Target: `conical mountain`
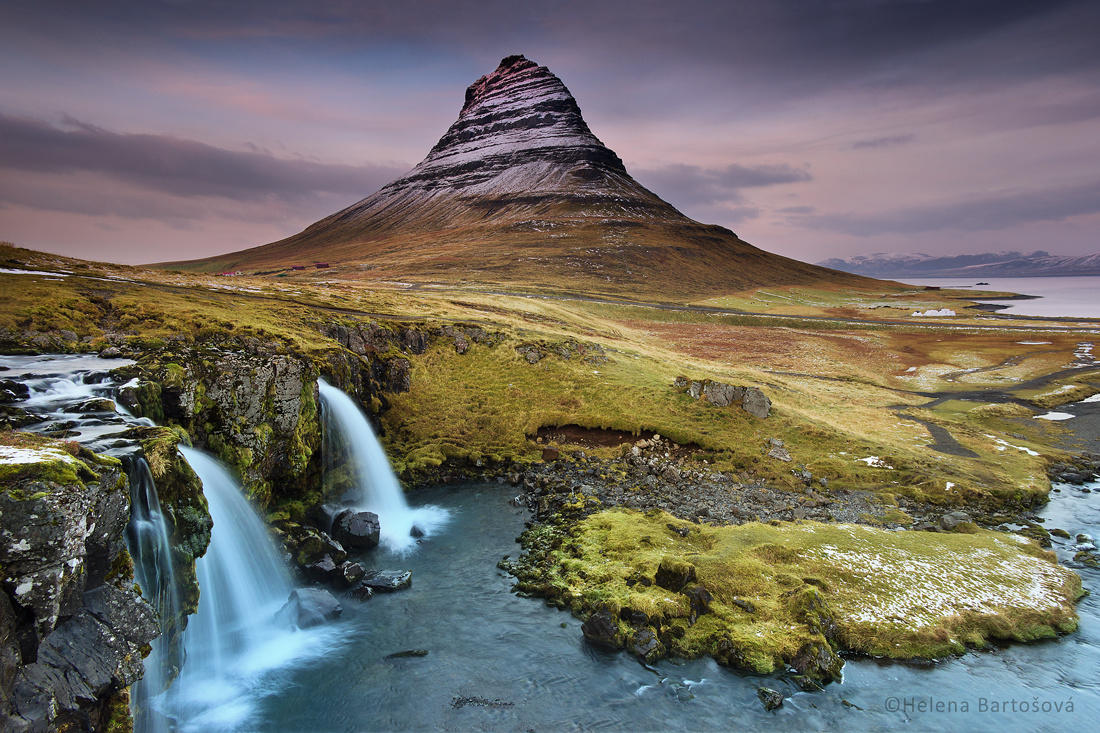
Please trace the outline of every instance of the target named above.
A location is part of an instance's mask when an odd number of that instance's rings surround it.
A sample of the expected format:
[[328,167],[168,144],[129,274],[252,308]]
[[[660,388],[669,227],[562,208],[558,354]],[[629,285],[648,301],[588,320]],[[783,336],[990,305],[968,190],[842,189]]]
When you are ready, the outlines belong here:
[[463,283],[668,298],[727,292],[758,286],[819,281],[856,282],[859,278],[767,253],[746,243],[724,227],[703,225],[689,218],[633,180],[619,157],[591,133],[572,94],[550,70],[518,55],[505,58],[495,70],[468,87],[459,117],[417,167],[372,195],[286,239],[232,254],[166,266],[213,271],[320,273],[315,263],[325,263],[323,275],[416,282]]

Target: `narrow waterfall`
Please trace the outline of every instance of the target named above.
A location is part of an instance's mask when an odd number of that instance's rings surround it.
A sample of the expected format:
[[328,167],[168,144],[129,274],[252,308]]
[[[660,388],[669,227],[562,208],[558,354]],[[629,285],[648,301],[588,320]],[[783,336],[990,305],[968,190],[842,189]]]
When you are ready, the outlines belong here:
[[191,618],[182,639],[186,658],[179,677],[166,694],[163,707],[170,716],[184,723],[184,729],[235,728],[246,720],[257,697],[266,693],[259,688],[262,676],[316,650],[322,639],[320,630],[298,631],[275,617],[293,588],[284,563],[267,529],[227,470],[213,457],[193,448],[180,447],[180,451],[202,481],[213,525],[210,544],[205,555],[195,563],[201,592],[198,612]]
[[397,552],[408,551],[415,545],[414,526],[418,535],[428,536],[448,519],[447,511],[435,506],[409,507],[402,489],[381,445],[365,415],[351,397],[319,378],[318,385],[323,407],[325,430],[324,444],[326,471],[330,472],[341,466],[347,473],[347,489],[342,498],[346,504],[378,514],[380,527],[380,540],[390,549]]
[[167,730],[166,720],[149,703],[151,699],[163,693],[177,675],[183,660],[181,631],[173,621],[179,618],[181,608],[179,587],[176,581],[167,521],[162,513],[154,480],[144,458],[127,456],[124,460],[130,484],[131,504],[131,518],[126,530],[127,547],[134,561],[135,579],[147,600],[154,606],[161,620],[161,635],[152,642],[152,650],[144,663],[144,677],[133,686],[131,693],[135,730],[151,733]]

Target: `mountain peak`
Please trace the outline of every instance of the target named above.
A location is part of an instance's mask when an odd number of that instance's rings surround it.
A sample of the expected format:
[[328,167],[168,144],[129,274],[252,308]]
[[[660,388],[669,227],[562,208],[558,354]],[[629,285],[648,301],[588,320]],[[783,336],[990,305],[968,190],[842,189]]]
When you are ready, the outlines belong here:
[[728,292],[755,286],[839,278],[836,273],[761,252],[722,227],[696,223],[631,178],[619,157],[595,136],[584,121],[579,105],[563,82],[547,68],[521,55],[511,55],[468,87],[459,116],[416,167],[368,197],[317,222],[288,239],[186,266],[286,274],[286,268],[304,271],[303,261],[324,263],[323,275],[409,282],[473,282],[578,289],[635,296],[644,291],[663,298]]
[[551,165],[558,169],[579,166],[594,166],[602,171],[625,175],[626,171],[620,159],[593,135],[584,120],[577,102],[561,80],[548,69],[519,54],[504,58],[495,71],[481,77],[468,87],[459,117],[431,150],[425,160],[406,177],[392,185],[401,185],[404,179],[423,180],[422,172],[430,172],[432,178],[438,180],[442,174],[460,188],[485,182],[508,168],[526,164]]
[[547,67],[541,67],[521,54],[507,56],[502,59],[496,70],[481,77],[467,88],[462,113],[466,112],[469,108],[479,103],[486,97],[519,80],[524,76],[523,72],[533,70],[552,76]]

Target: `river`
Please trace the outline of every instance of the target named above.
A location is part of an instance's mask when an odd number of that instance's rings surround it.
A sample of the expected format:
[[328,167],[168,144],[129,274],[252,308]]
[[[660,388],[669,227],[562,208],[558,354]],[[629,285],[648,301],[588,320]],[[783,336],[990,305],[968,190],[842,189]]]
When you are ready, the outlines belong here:
[[[603,652],[584,643],[578,620],[535,599],[520,598],[510,593],[511,578],[495,567],[500,557],[519,551],[514,539],[522,530],[525,513],[507,502],[515,490],[495,484],[427,489],[410,494],[411,504],[435,504],[451,512],[451,523],[410,555],[404,557],[375,549],[364,564],[413,571],[413,588],[362,603],[346,597],[343,619],[332,631],[342,640],[325,657],[275,675],[270,680],[271,695],[258,703],[250,727],[267,731],[442,730],[732,730],[780,725],[792,730],[891,730],[898,727],[1002,731],[1006,729],[1053,730],[1100,719],[1100,603],[1094,594],[1080,602],[1081,630],[1053,642],[1011,645],[922,666],[853,659],[846,663],[843,683],[828,686],[824,692],[806,694],[783,680],[735,673],[709,660],[661,661],[651,672],[625,653]],[[1100,534],[1100,483],[1092,493],[1061,484],[1044,513],[1047,527]],[[760,684],[775,687],[792,696],[774,713],[765,712],[755,693]],[[1039,713],[983,710],[1010,701],[1064,706],[1062,712]],[[1100,571],[1075,567],[1093,591],[1097,591]],[[414,649],[428,650],[427,656],[387,658],[392,653]],[[1065,540],[1057,549],[1064,561],[1073,555]],[[922,712],[920,706],[943,704],[945,712]]]

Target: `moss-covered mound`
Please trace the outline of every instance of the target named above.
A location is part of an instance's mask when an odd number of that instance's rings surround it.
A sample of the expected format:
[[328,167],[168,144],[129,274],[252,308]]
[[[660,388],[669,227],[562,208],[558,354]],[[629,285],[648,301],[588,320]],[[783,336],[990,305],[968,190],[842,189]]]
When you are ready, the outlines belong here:
[[[598,512],[569,527],[542,524],[523,537],[528,555],[512,569],[521,580],[517,589],[545,597],[593,621],[585,635],[612,646],[624,646],[649,659],[667,653],[690,657],[710,655],[725,664],[767,674],[791,665],[799,672],[826,681],[839,673],[838,652],[849,651],[898,658],[933,658],[984,644],[991,639],[1033,640],[1076,629],[1074,603],[1082,592],[1079,576],[1057,564],[1053,556],[1022,537],[987,531],[951,534],[883,530],[858,525],[803,522],[714,527],[683,522],[666,513],[616,509]],[[615,625],[599,632],[600,618]],[[641,644],[652,635],[661,646]]]

